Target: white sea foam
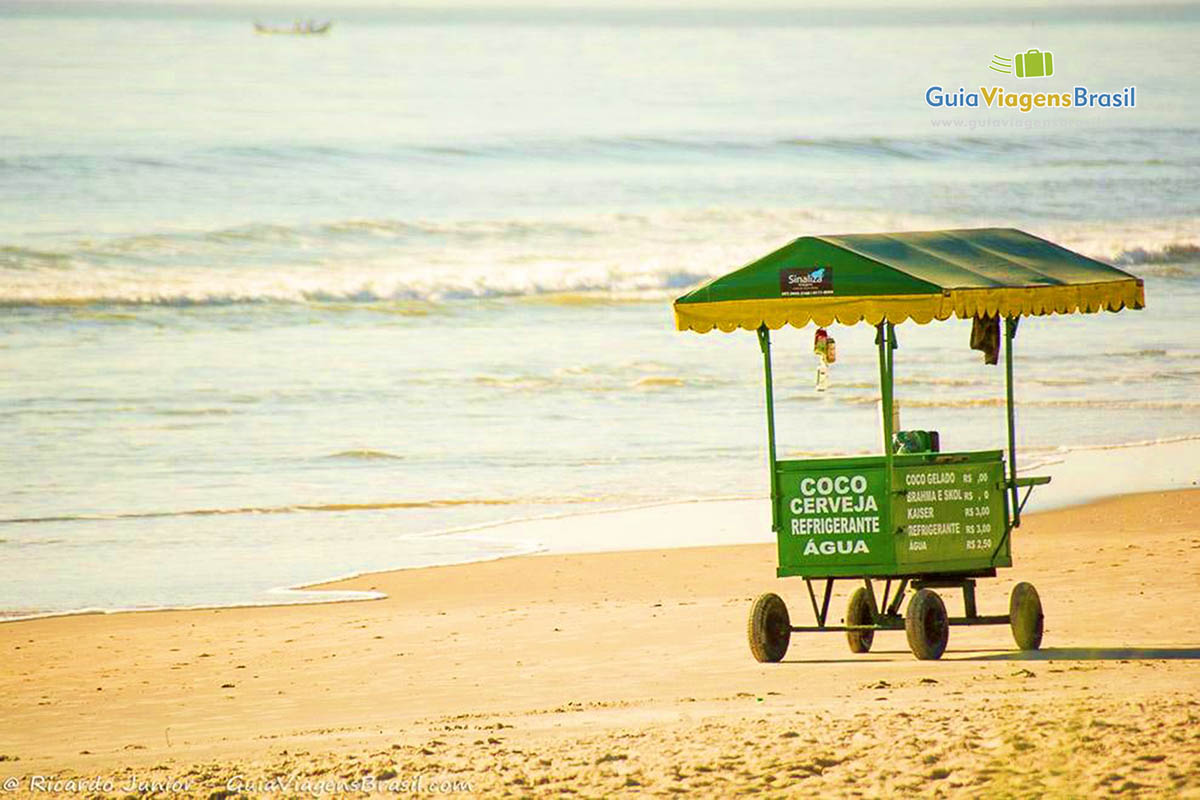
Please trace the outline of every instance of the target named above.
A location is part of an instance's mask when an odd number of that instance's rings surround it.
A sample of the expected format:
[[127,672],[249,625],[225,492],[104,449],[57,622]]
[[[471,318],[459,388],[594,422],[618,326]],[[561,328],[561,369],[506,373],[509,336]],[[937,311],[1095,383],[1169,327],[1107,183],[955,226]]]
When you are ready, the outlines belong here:
[[[257,225],[218,231],[163,233],[77,243],[57,252],[9,246],[0,250],[0,306],[130,305],[192,306],[248,304],[369,304],[407,302],[442,302],[469,299],[602,295],[620,302],[670,297],[803,234],[940,227],[959,223],[950,220],[889,214],[783,209],[712,208],[703,210],[530,219],[438,221],[355,220],[300,227]],[[1200,284],[1200,219],[1183,219],[1138,226],[1057,225],[1039,232],[1085,254],[1128,268],[1143,267],[1149,273]]]

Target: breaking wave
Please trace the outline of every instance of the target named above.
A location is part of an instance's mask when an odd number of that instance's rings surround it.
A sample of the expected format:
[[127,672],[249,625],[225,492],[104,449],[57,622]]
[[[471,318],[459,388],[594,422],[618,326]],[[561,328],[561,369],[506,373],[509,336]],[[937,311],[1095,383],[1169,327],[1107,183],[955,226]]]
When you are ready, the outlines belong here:
[[308,144],[222,145],[182,151],[101,153],[82,151],[19,154],[0,157],[0,175],[174,173],[203,175],[216,170],[243,174],[253,170],[293,169],[297,163],[340,170],[356,164],[401,165],[416,162],[476,164],[483,161],[514,162],[631,162],[681,159],[764,158],[822,159],[832,157],[878,161],[908,161],[1013,160],[1052,167],[1109,167],[1119,165],[1194,166],[1193,130],[1172,128],[1119,129],[1093,134],[1097,157],[1079,158],[1080,139],[1072,136],[1045,136],[1030,138],[935,134],[846,136],[842,135],[790,136],[718,134],[709,136],[627,134],[505,137],[470,139],[452,145],[431,141],[395,141],[369,145],[333,146]]
[[281,506],[239,507],[152,511],[103,514],[72,514],[38,517],[20,517],[0,519],[0,524],[77,522],[82,521],[146,519],[257,514],[279,514],[381,511],[457,508],[467,506],[534,506],[538,505],[557,506],[604,502],[606,498],[567,496],[563,497],[481,498],[457,498],[399,501],[343,503],[301,504]]
[[[556,218],[448,219],[351,219],[295,225],[257,223],[212,230],[178,230],[76,240],[53,247],[0,244],[0,307],[150,306],[181,307],[262,304],[337,305],[400,305],[424,314],[423,304],[461,300],[535,298],[575,304],[661,299],[714,277],[802,234],[944,227],[951,222],[872,212],[730,207]],[[1191,219],[1113,231],[1097,223],[1043,233],[1081,252],[1151,277],[1200,282],[1200,242],[1187,239]]]
[[[1115,399],[1066,399],[1056,400],[1022,399],[1018,405],[1022,408],[1090,409],[1160,411],[1200,411],[1200,402],[1186,401],[1133,400]],[[965,398],[960,400],[942,399],[902,399],[899,406],[910,408],[1003,408],[1007,401],[1001,397],[988,398]],[[848,396],[839,399],[850,405],[873,405],[878,402],[876,397]]]
[[1169,244],[1156,248],[1150,248],[1136,247],[1123,251],[1113,259],[1113,263],[1119,266],[1174,264],[1185,262],[1200,262],[1200,244],[1186,242]]

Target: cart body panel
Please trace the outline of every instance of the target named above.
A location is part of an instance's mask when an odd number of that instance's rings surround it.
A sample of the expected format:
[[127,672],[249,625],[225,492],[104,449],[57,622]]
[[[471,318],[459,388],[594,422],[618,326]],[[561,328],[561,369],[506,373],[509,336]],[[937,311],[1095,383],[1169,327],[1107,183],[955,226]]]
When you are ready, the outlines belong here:
[[1003,456],[1001,451],[894,455],[890,481],[885,456],[779,461],[776,465],[776,509],[779,576],[828,577],[958,574],[1011,566]]

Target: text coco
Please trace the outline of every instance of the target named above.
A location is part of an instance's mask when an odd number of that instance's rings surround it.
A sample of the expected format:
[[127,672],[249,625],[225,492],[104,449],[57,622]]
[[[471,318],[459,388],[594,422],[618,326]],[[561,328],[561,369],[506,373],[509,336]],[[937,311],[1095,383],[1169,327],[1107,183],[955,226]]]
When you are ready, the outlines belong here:
[[789,503],[789,509],[793,515],[812,515],[848,513],[862,513],[879,510],[875,496],[866,493],[868,485],[864,475],[840,475],[835,477],[823,476],[818,478],[806,477],[800,481],[799,488],[801,496],[792,498]]

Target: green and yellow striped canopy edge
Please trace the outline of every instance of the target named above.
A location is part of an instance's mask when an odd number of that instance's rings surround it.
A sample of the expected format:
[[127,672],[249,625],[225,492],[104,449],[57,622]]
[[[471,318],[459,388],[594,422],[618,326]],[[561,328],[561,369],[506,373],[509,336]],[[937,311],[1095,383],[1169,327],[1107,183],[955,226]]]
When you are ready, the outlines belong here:
[[972,229],[803,237],[731,273],[712,280],[674,301],[676,328],[704,333],[716,328],[727,332],[740,328],[819,325],[916,321],[920,324],[956,317],[997,316],[1010,317],[1141,309],[1144,305],[1144,286],[1138,277],[1019,230],[1004,228]]

